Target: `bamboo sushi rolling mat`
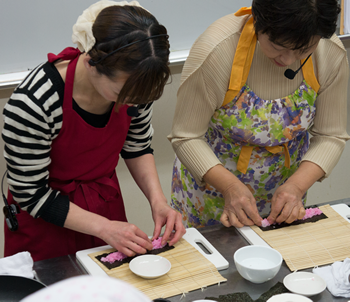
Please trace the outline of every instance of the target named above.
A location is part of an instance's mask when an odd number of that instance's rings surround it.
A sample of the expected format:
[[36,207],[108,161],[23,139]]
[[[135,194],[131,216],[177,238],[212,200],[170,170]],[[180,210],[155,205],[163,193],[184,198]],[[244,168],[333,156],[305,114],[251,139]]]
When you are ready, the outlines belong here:
[[214,265],[190,244],[186,240],[182,239],[173,246],[176,248],[157,254],[168,259],[171,263],[171,270],[165,275],[155,279],[145,279],[132,273],[129,267],[129,263],[125,263],[120,266],[110,270],[94,257],[106,253],[114,252],[116,249],[110,249],[90,254],[88,255],[110,276],[125,281],[131,284],[147,295],[152,300],[158,298],[165,298],[181,294],[185,294],[190,291],[227,281],[227,279],[223,278]]
[[342,261],[350,256],[350,224],[329,205],[318,207],[328,218],[320,220],[316,222],[290,226],[273,230],[266,231],[262,231],[259,227],[255,226],[251,227],[261,238],[273,248],[279,251],[291,271],[309,268],[333,263],[336,261]]

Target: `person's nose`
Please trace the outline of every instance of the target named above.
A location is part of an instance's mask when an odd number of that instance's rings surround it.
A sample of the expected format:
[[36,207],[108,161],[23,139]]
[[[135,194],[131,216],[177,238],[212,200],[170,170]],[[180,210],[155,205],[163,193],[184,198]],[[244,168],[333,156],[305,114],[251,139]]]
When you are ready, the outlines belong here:
[[288,50],[282,54],[280,59],[281,63],[288,66],[295,62],[297,59],[296,55],[295,55],[294,51]]

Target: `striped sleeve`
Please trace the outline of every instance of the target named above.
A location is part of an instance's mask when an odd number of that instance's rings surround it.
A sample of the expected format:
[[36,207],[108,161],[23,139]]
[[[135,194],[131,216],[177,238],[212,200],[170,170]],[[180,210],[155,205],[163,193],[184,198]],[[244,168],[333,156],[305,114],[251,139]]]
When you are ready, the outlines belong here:
[[140,115],[132,118],[130,126],[125,143],[121,152],[121,156],[125,159],[135,158],[141,156],[145,154],[153,153],[153,149],[151,147],[151,142],[153,135],[154,130],[151,123],[152,119],[153,109],[153,101],[151,103],[140,105],[139,111]]
[[18,86],[5,106],[3,112],[4,124],[2,135],[5,145],[4,156],[7,163],[9,188],[15,201],[20,205],[21,209],[26,211],[35,218],[41,217],[45,220],[63,227],[69,208],[69,201],[67,196],[62,196],[58,191],[51,189],[48,185],[51,144],[53,139],[58,135],[62,125],[62,110],[60,96],[45,69],[45,63],[34,69],[22,83]]

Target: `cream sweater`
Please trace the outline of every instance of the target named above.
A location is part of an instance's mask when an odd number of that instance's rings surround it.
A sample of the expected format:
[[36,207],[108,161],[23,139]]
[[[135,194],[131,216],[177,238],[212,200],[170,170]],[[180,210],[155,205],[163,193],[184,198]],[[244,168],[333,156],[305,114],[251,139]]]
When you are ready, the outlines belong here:
[[[172,144],[174,150],[180,160],[187,168],[199,184],[204,184],[203,177],[207,171],[216,165],[221,164],[207,143],[204,136],[211,118],[216,110],[221,107],[228,87],[232,65],[241,30],[248,16],[237,17],[231,14],[216,21],[196,40],[185,63],[182,74],[173,124],[172,131],[168,137]],[[312,135],[309,149],[303,159],[314,163],[323,169],[327,178],[337,163],[344,149],[346,141],[350,138],[346,131],[347,117],[347,90],[349,69],[346,52],[343,45],[335,34],[329,39],[322,39],[312,56],[315,74],[320,86],[316,103],[316,115],[310,131]],[[247,82],[249,86],[259,97],[270,100],[284,97],[294,92],[300,85],[303,79],[301,70],[292,81],[283,76],[286,68],[277,67],[262,52],[258,42],[256,48]],[[299,60],[288,67],[296,71],[300,66]]]

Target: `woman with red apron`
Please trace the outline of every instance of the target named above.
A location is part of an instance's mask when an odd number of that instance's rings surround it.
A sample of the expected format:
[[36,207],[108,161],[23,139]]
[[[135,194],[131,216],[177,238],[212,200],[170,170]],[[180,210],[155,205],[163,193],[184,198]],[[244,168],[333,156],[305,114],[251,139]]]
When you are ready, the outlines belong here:
[[[128,111],[129,105],[111,102],[108,110],[112,107],[109,119],[104,127],[94,127],[85,121],[74,108],[73,100],[74,90],[83,78],[81,70],[89,72],[102,62],[116,54],[118,50],[143,42],[148,43],[150,39],[166,39],[166,34],[159,33],[126,43],[98,60],[88,57],[78,49],[67,48],[57,55],[49,54],[47,59],[51,63],[69,61],[65,74],[60,75],[65,79],[62,109],[62,124],[58,134],[51,142],[48,170],[49,176],[47,185],[55,192],[69,199],[69,210],[63,227],[56,223],[48,222],[41,218],[35,218],[26,211],[22,210],[17,216],[19,227],[17,231],[12,232],[5,226],[5,257],[23,251],[29,251],[35,261],[71,254],[84,249],[110,244],[126,254],[144,253],[147,249],[151,249],[152,245],[147,235],[137,228],[127,223],[123,200],[115,170],[128,133],[133,114]],[[156,226],[154,236],[159,237],[162,226],[167,224],[164,241],[168,240],[172,230],[177,229],[176,235],[171,239],[170,243],[175,243],[184,233],[180,215],[169,207],[160,188],[159,181],[154,177],[155,171],[154,163],[148,159],[151,154],[141,155],[141,159],[149,168],[151,181],[145,185],[152,184],[156,192],[160,192],[156,198],[156,202],[150,201]],[[91,85],[101,85],[95,89],[107,99],[110,88],[94,78],[95,73],[90,73]],[[109,229],[112,235],[102,233],[96,230],[96,224],[103,229],[103,224],[109,224],[114,221],[120,223]],[[14,196],[18,196],[18,192],[11,194],[11,182],[8,194],[8,200],[10,204],[18,204],[23,207],[24,202],[14,200]],[[124,8],[110,2],[109,7],[121,13],[129,7]],[[105,5],[98,3],[90,9],[98,14]],[[10,178],[15,178],[12,167],[8,169]],[[89,68],[82,68],[87,61],[89,61]],[[129,236],[131,242],[121,242]],[[152,196],[145,189],[146,197]],[[140,13],[145,14],[144,10],[140,8]],[[8,149],[12,146],[7,143]]]

